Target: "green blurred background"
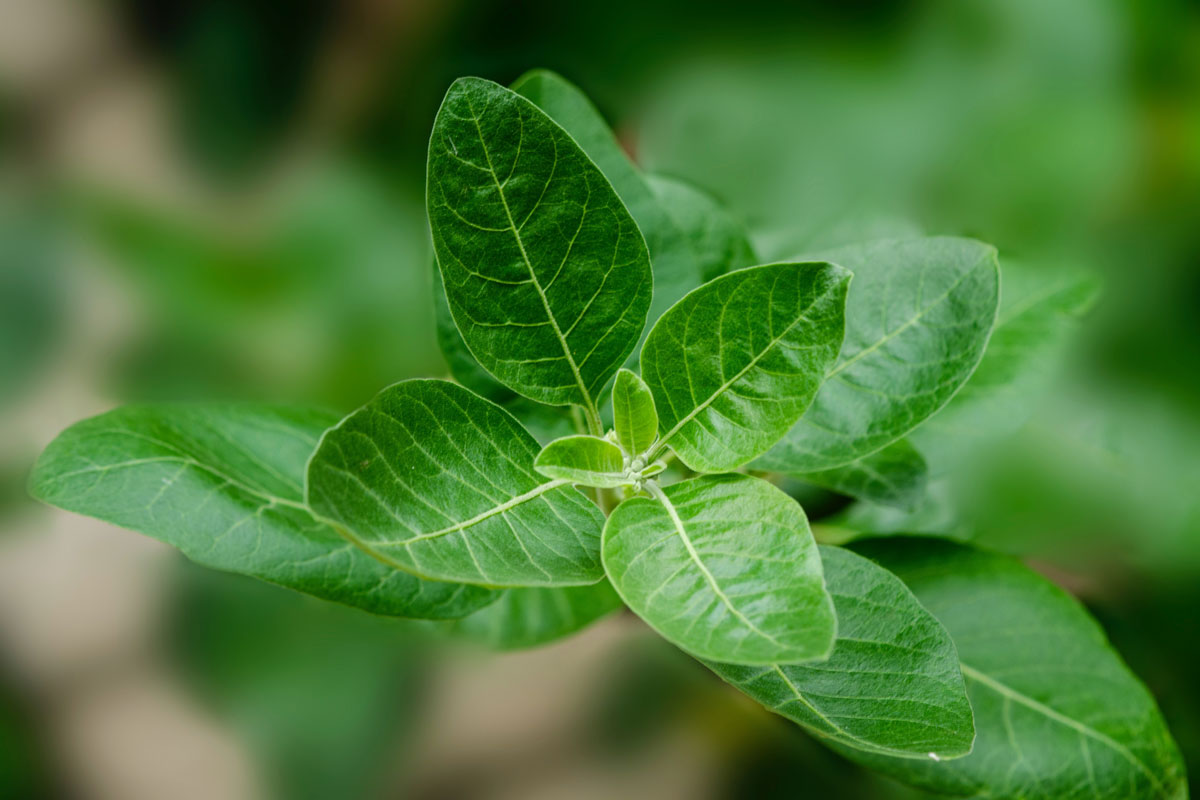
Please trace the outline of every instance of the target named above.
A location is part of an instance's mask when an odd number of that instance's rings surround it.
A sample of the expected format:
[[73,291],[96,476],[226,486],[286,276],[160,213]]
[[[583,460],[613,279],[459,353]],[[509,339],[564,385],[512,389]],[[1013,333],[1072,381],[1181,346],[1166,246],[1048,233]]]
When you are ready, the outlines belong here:
[[1200,385],[1200,6],[1184,0],[972,0],[813,2],[410,0],[3,0],[0,4],[0,796],[114,798],[910,798],[918,795],[853,767],[728,689],[624,615],[557,645],[504,656],[433,643],[421,627],[377,618],[190,565],[152,540],[32,504],[22,488],[32,457],[67,423],[127,401],[232,398],[314,403],[347,412],[396,379],[446,372],[435,343],[423,194],[425,143],[436,106],[452,78],[472,73],[506,83],[533,66],[557,70],[591,95],[638,163],[707,188],[750,228],[763,256],[911,228],[977,237],[998,245],[1003,261],[1092,270],[1104,279],[1104,297],[1034,393],[1032,421],[999,442],[970,448],[968,464],[939,482],[915,519],[856,509],[879,528],[921,526],[1020,554],[1084,599],[1158,699],[1195,775],[1200,768]]

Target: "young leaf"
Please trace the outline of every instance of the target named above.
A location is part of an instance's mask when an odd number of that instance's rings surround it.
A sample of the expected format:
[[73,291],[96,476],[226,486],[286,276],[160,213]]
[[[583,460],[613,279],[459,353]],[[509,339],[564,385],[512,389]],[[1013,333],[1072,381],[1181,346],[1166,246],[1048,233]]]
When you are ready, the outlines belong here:
[[655,498],[635,497],[622,503],[611,515],[604,529],[603,558],[606,573],[626,604],[669,641],[700,658],[743,664],[791,663],[826,658],[833,643],[835,621],[832,602],[825,589],[820,559],[803,511],[794,500],[765,481],[742,475],[700,477],[660,489],[648,484]]
[[856,277],[846,305],[846,339],[838,363],[829,374],[811,407],[784,439],[754,465],[758,468],[792,473],[825,470],[847,464],[895,442],[943,406],[972,374],[982,355],[995,319],[998,299],[998,267],[994,248],[971,240],[939,237],[914,240],[870,242],[825,253],[820,256],[850,269]]
[[503,409],[452,383],[438,380],[412,380],[393,385],[325,433],[309,463],[306,492],[309,505],[318,515],[343,528],[345,535],[383,561],[425,577],[496,586],[553,586],[590,584],[600,579],[599,538],[603,516],[598,508],[563,480],[546,481],[532,469],[539,448],[535,440]]
[[881,505],[893,506],[906,510],[914,510],[924,496],[928,481],[928,469],[924,458],[907,440],[901,439],[874,453],[844,466],[811,473],[797,473],[795,477],[846,495]]
[[513,90],[528,98],[565,129],[610,181],[644,235],[653,269],[654,289],[649,315],[651,321],[658,319],[667,309],[687,293],[705,282],[704,272],[692,242],[660,201],[640,171],[633,165],[599,112],[583,92],[560,76],[547,70],[534,70],[520,77],[513,85]]
[[258,406],[194,405],[124,407],[74,424],[55,439],[39,458],[30,480],[30,493],[44,502],[135,530],[177,547],[192,560],[209,567],[244,574],[324,598],[383,614],[433,619],[462,617],[497,599],[497,593],[477,587],[421,580],[377,561],[345,540],[334,529],[314,519],[303,504],[304,466],[320,435],[336,418],[323,412]]
[[661,205],[689,239],[701,270],[703,281],[709,281],[730,271],[760,263],[743,227],[708,194],[684,181],[666,176],[652,174],[645,177]]
[[429,148],[427,199],[434,246],[451,311],[468,347],[481,365],[505,385],[534,400],[554,405],[577,404],[596,415],[596,395],[640,338],[653,288],[646,245],[632,217],[603,174],[564,130],[527,99],[492,82],[468,77],[451,85],[435,121]]
[[632,483],[625,475],[624,457],[620,448],[605,438],[583,435],[573,435],[554,440],[543,448],[534,461],[534,468],[541,474],[550,478],[593,487],[613,488]]
[[1032,412],[1035,403],[1051,381],[1061,353],[1077,326],[1078,320],[1093,305],[1101,290],[1098,280],[1089,273],[1040,268],[1023,263],[1006,261],[1002,268],[1003,287],[997,323],[978,368],[964,386],[946,406],[913,433],[913,438],[943,472],[953,466],[955,453],[971,450],[963,447],[964,436],[972,440],[1006,435],[1018,429]]
[[[950,759],[970,753],[975,733],[957,653],[948,633],[896,576],[866,559],[840,548],[821,546],[820,552],[837,615],[838,635],[831,658],[819,665],[776,665],[753,667],[707,662],[712,671],[771,710],[807,728],[817,736],[853,749],[905,758]],[[477,614],[490,614],[492,606]]]
[[496,650],[514,650],[536,647],[570,635],[590,625],[621,607],[620,599],[607,579],[593,585],[563,588],[519,588],[506,590],[500,600],[479,612],[445,625],[449,632]]
[[734,469],[766,451],[787,432],[806,409],[836,357],[843,337],[845,298],[851,275],[841,267],[823,263],[786,263],[755,267],[728,274],[688,294],[657,322],[644,344],[641,361],[642,373],[653,394],[663,433],[659,444],[669,443],[684,464],[699,472],[720,472]]
[[913,762],[844,750],[849,757],[899,779],[936,792],[961,796],[1019,797],[1034,800],[1096,799],[1101,800],[1171,800],[1187,796],[1183,763],[1151,696],[1109,645],[1101,629],[1071,596],[1013,559],[940,540],[907,538],[869,541],[854,548],[897,574],[947,629],[956,644],[975,718],[977,738],[971,755],[948,762]]
[[657,438],[658,418],[653,396],[649,388],[637,374],[623,368],[618,371],[613,390],[614,427],[621,446],[633,457],[645,453]]

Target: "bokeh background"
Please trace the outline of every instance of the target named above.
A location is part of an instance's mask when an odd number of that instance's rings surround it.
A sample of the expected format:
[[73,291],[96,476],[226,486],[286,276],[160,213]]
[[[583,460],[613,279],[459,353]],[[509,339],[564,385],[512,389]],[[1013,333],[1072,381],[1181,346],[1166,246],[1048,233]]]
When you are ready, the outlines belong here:
[[628,616],[610,618],[569,641],[502,656],[434,642],[421,630],[192,565],[153,540],[33,504],[23,489],[35,453],[68,423],[127,401],[229,399],[314,403],[347,412],[396,379],[446,373],[435,343],[422,189],[427,129],[450,80],[469,73],[506,83],[533,66],[555,69],[588,91],[639,163],[707,188],[753,231],[762,252],[785,252],[791,243],[909,229],[976,236],[999,246],[1002,259],[1092,269],[1106,284],[1103,298],[1049,374],[1030,423],[978,456],[922,510],[918,524],[1022,555],[1085,600],[1160,703],[1195,776],[1200,768],[1200,336],[1200,6],[1186,0],[967,0],[818,2],[609,0],[603,3],[499,0],[0,0],[0,796],[108,798],[913,798],[919,795],[863,772],[734,693]]

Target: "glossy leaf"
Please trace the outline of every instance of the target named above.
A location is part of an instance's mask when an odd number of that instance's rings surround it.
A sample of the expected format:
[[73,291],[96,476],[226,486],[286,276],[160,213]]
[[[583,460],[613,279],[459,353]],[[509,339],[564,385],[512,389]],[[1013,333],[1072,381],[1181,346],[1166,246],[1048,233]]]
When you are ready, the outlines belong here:
[[609,180],[637,223],[646,240],[653,269],[654,293],[649,315],[651,321],[658,319],[671,305],[705,281],[704,271],[693,242],[664,206],[643,175],[631,161],[597,109],[581,90],[555,73],[545,70],[533,70],[513,83],[513,90],[528,98],[566,130]]
[[840,467],[870,454],[899,439],[945,405],[976,369],[995,321],[998,298],[998,268],[994,248],[971,240],[938,237],[903,241],[877,241],[826,252],[821,257],[849,268],[856,276],[846,304],[846,338],[840,357],[809,409],[787,436],[756,464],[759,468],[789,472],[808,472]]
[[603,557],[606,573],[626,604],[668,640],[700,658],[743,664],[791,663],[826,658],[832,645],[835,625],[832,601],[825,589],[820,559],[803,511],[794,500],[767,482],[743,475],[702,477],[654,490],[655,497],[634,497],[621,504],[611,515],[604,530]]
[[352,545],[329,526],[314,519],[303,504],[304,467],[320,435],[336,418],[323,412],[258,406],[193,405],[124,407],[75,424],[57,437],[39,458],[30,481],[31,493],[44,502],[135,530],[175,546],[195,562],[214,568],[244,574],[321,597],[383,614],[436,619],[462,617],[496,599],[496,593],[480,588],[423,580],[382,563]]
[[651,174],[645,178],[663,208],[690,241],[704,281],[709,281],[730,271],[760,263],[744,229],[716,200],[697,187],[676,178]]
[[514,650],[536,647],[573,634],[617,610],[623,604],[607,579],[591,586],[559,588],[519,588],[507,590],[499,601],[465,618],[446,624],[446,629],[457,636],[477,642],[495,650]]
[[642,375],[653,393],[663,434],[660,443],[669,443],[684,464],[699,472],[729,471],[763,453],[785,434],[805,411],[836,357],[842,340],[844,303],[850,276],[843,268],[823,263],[764,265],[731,273],[697,289],[671,308],[655,325],[642,350]]
[[909,758],[949,760],[971,751],[975,733],[957,653],[947,631],[917,600],[898,578],[870,561],[841,548],[822,546],[820,550],[827,583],[837,614],[838,635],[831,658],[818,665],[772,665],[759,668],[708,662],[718,675],[771,710],[799,724],[821,738],[859,750]]
[[1035,404],[1053,380],[1056,365],[1081,316],[1091,308],[1099,295],[1100,285],[1096,277],[1086,272],[1051,269],[1006,260],[1002,267],[1002,294],[996,327],[977,370],[948,405],[913,433],[913,440],[937,462],[943,472],[953,466],[957,458],[971,451],[963,442],[1006,435],[1017,430],[1031,414]]
[[577,404],[594,412],[599,391],[629,354],[640,337],[651,298],[652,282],[646,245],[634,221],[604,175],[562,128],[524,97],[489,81],[466,77],[452,84],[435,121],[429,148],[427,196],[434,245],[452,315],[474,357],[499,381],[529,398],[554,405]]
[[597,507],[562,480],[548,481],[532,469],[539,448],[535,440],[504,410],[457,385],[440,380],[412,380],[391,386],[324,434],[308,467],[307,499],[314,512],[344,529],[346,535],[378,558],[397,567],[426,577],[496,586],[529,585],[545,586],[590,584],[600,579],[599,537],[604,518]]
[[975,718],[977,738],[971,755],[944,763],[904,761],[847,751],[847,755],[895,777],[933,791],[960,796],[1022,797],[1031,800],[1137,800],[1142,797],[1169,800],[1186,797],[1186,781],[1180,756],[1149,693],[1108,644],[1103,632],[1074,598],[1011,558],[935,539],[887,539],[861,543],[854,549],[896,573],[947,629],[956,643]]
[[585,435],[573,435],[554,440],[544,447],[534,460],[534,468],[546,477],[594,487],[613,488],[632,483],[625,475],[624,455],[618,446],[605,438]]
[[798,473],[796,477],[839,493],[881,505],[893,506],[906,510],[912,510],[919,504],[925,493],[928,481],[928,469],[924,458],[907,440],[901,439],[882,449],[847,465],[828,470],[808,473]]
[[620,369],[614,384],[613,395],[614,428],[621,446],[633,457],[646,452],[656,440],[658,431],[658,417],[652,393],[644,381],[637,374],[625,369]]

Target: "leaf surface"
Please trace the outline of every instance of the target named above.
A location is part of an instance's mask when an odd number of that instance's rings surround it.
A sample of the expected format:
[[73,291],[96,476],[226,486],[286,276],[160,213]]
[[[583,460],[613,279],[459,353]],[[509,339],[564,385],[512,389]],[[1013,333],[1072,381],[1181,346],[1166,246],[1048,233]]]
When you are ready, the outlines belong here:
[[340,526],[360,546],[397,567],[430,578],[496,586],[545,586],[590,584],[600,579],[599,538],[604,519],[598,508],[563,480],[548,481],[532,469],[540,446],[509,413],[459,386],[440,380],[410,380],[390,387],[325,433],[309,464],[307,488],[308,505],[319,515]]
[[928,468],[924,458],[906,439],[901,439],[880,450],[844,466],[811,473],[798,473],[794,476],[845,495],[879,504],[913,511],[925,494],[928,482]]
[[618,372],[613,391],[614,428],[621,446],[632,456],[637,456],[647,451],[657,438],[658,418],[653,396],[648,386],[637,374],[623,368]]
[[849,268],[856,276],[846,304],[846,336],[840,357],[803,418],[756,466],[764,469],[791,472],[820,471],[848,464],[896,441],[944,406],[974,371],[981,358],[995,320],[999,288],[995,249],[968,239],[935,237],[922,239],[877,241],[822,253],[821,257]]
[[594,487],[613,488],[630,483],[629,479],[625,477],[624,456],[620,448],[605,438],[586,435],[572,435],[552,441],[543,448],[534,461],[534,468],[546,477]]
[[634,348],[643,328],[653,289],[649,258],[640,230],[609,182],[568,133],[531,102],[506,88],[482,79],[464,78],[451,85],[435,120],[429,148],[427,199],[433,242],[451,312],[467,346],[481,365],[501,382],[529,398],[552,405],[577,404],[595,413],[597,393]]
[[801,725],[817,736],[855,749],[906,758],[954,758],[970,752],[975,733],[957,653],[948,633],[896,576],[868,560],[838,547],[819,547],[828,587],[837,613],[838,634],[831,657],[823,663],[751,667],[707,662],[712,671],[769,709]]
[[700,269],[703,281],[709,281],[730,271],[760,263],[744,229],[715,199],[697,187],[676,178],[652,174],[646,176],[646,180],[661,205],[690,242]]
[[958,649],[977,728],[976,746],[970,756],[942,763],[905,761],[846,751],[848,756],[897,778],[937,792],[962,796],[1021,797],[1030,800],[1176,800],[1187,796],[1183,762],[1151,696],[1111,647],[1101,629],[1075,599],[1014,559],[941,540],[904,538],[863,542],[854,548],[901,577],[925,607],[945,625]]
[[499,601],[472,615],[446,624],[446,629],[455,635],[480,643],[492,649],[504,651],[537,647],[577,632],[620,608],[620,598],[606,579],[590,586],[555,588],[519,588],[507,590]]
[[791,663],[824,658],[832,647],[835,623],[832,603],[825,589],[820,559],[803,511],[794,500],[765,481],[742,475],[700,477],[657,490],[656,498],[635,497],[625,501],[611,514],[604,531],[603,556],[606,573],[626,604],[669,641],[700,658],[743,664]]
[[653,394],[663,434],[659,443],[669,443],[686,466],[701,472],[727,472],[763,453],[788,431],[806,409],[836,357],[842,341],[846,292],[851,276],[841,267],[822,263],[787,263],[754,267],[725,275],[688,294],[657,321],[642,350],[641,371]]
[[31,493],[44,502],[132,529],[175,546],[193,561],[217,569],[244,574],[324,598],[383,614],[436,619],[462,617],[496,599],[497,594],[482,588],[422,580],[381,563],[352,545],[329,526],[316,520],[303,505],[304,468],[321,434],[337,418],[320,411],[257,406],[216,405],[128,406],[76,423],[57,437],[39,458],[30,481]]

